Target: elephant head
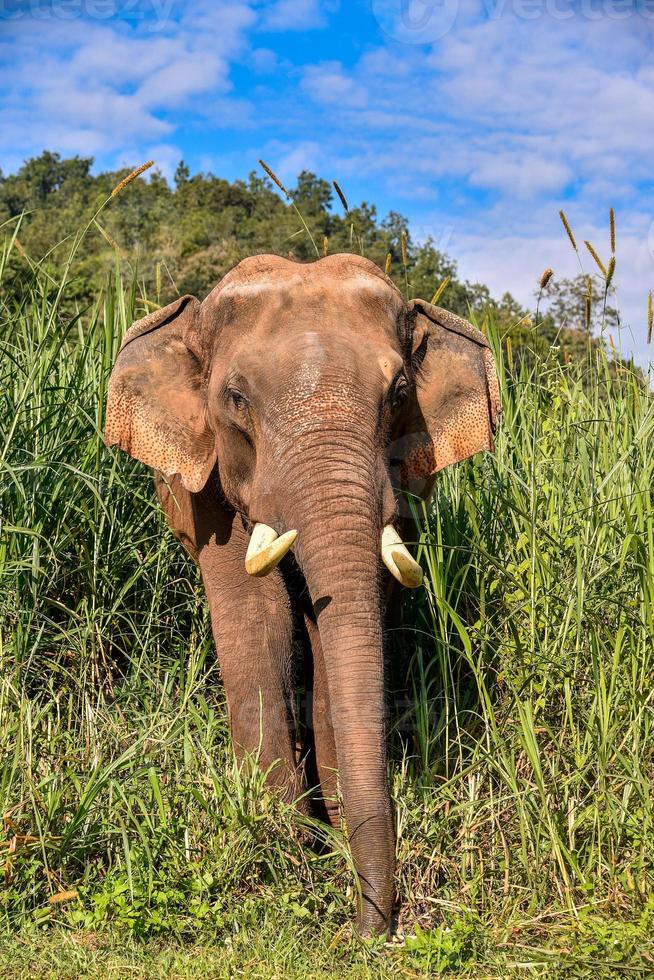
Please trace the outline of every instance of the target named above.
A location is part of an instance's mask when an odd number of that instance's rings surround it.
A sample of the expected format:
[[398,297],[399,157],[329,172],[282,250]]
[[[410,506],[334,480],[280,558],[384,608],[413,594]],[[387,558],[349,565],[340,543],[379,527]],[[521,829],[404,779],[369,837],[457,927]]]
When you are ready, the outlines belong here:
[[268,575],[292,546],[313,603],[325,660],[345,817],[354,860],[364,886],[359,924],[372,930],[386,927],[390,913],[394,843],[384,747],[383,564],[405,585],[419,585],[420,573],[395,531],[401,490],[428,497],[437,470],[493,446],[493,432],[500,409],[498,383],[486,337],[457,316],[419,300],[407,304],[395,286],[371,261],[351,255],[334,255],[306,265],[269,255],[244,260],[200,303],[189,295],[137,322],[126,335],[110,381],[105,440],[169,476],[177,473],[187,491],[199,493],[215,472],[217,491],[253,532],[245,560],[251,575]]

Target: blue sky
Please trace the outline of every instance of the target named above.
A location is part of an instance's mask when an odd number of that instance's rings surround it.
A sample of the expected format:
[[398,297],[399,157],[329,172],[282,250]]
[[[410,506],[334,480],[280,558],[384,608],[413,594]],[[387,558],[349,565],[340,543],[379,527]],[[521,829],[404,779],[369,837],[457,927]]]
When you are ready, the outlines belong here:
[[302,168],[339,180],[351,201],[374,201],[382,214],[393,208],[408,215],[417,239],[430,235],[458,261],[463,276],[488,283],[496,294],[509,290],[528,304],[542,269],[551,264],[559,275],[574,275],[579,266],[561,231],[557,210],[565,208],[581,242],[586,237],[607,257],[607,211],[612,204],[618,213],[618,281],[625,326],[621,343],[644,360],[646,297],[654,282],[654,224],[652,161],[654,146],[654,0],[186,0],[0,0],[0,165],[6,173],[46,147],[66,155],[93,155],[99,168],[136,164],[152,156],[168,176],[182,156],[193,170],[210,170],[227,178],[245,177],[262,157],[290,183]]

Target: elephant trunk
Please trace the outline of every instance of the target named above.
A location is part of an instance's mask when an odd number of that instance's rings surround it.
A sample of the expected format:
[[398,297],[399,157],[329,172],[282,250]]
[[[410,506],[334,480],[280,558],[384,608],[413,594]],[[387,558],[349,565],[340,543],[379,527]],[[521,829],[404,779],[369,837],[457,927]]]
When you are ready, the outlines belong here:
[[358,923],[363,933],[381,933],[389,928],[394,892],[395,839],[389,792],[386,755],[383,638],[383,603],[380,577],[381,493],[371,465],[369,473],[363,473],[365,454],[329,465],[330,479],[316,480],[299,513],[294,506],[294,525],[300,530],[295,553],[303,570],[316,614],[325,661],[332,723],[334,731],[346,829],[361,889]]

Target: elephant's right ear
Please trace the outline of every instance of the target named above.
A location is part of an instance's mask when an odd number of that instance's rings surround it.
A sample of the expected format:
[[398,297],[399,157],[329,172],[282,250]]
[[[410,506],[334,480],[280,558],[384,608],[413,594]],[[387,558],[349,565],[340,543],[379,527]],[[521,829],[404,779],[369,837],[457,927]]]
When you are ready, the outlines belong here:
[[105,441],[107,445],[117,444],[131,456],[169,476],[179,474],[183,484],[189,491],[198,492],[203,488],[216,462],[215,438],[207,423],[206,393],[197,337],[200,305],[193,296],[186,296],[134,323],[125,336],[109,381],[105,427]]

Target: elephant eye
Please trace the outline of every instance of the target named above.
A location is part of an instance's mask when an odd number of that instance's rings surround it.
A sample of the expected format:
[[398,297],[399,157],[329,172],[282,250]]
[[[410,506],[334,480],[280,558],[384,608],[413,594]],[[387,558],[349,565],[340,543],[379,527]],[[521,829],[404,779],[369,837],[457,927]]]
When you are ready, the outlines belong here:
[[226,398],[237,411],[244,411],[248,406],[248,402],[245,396],[240,392],[235,389],[229,388],[226,392]]
[[405,375],[401,373],[396,380],[392,390],[390,399],[393,410],[396,411],[406,402],[409,392],[409,387],[407,379]]

